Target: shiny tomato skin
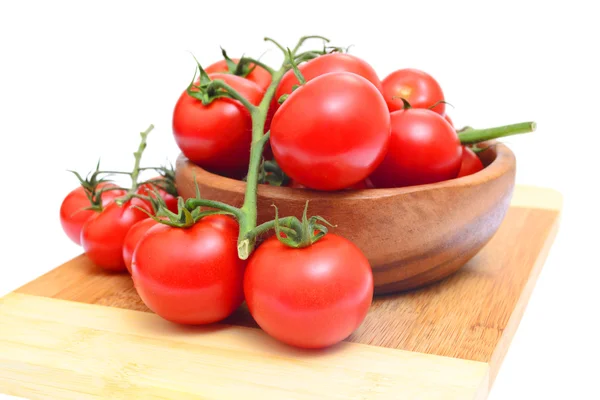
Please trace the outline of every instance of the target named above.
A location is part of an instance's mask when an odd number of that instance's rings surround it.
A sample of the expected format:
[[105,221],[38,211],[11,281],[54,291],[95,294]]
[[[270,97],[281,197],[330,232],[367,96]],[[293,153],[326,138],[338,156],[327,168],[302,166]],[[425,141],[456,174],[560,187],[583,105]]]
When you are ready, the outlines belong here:
[[463,145],[463,152],[462,154],[460,172],[459,170],[458,177],[470,175],[480,171],[484,169],[483,164],[475,152],[474,152],[469,148]]
[[[335,53],[320,56],[314,59],[302,64],[298,67],[304,78],[307,82],[319,76],[333,72],[350,72],[362,76],[370,82],[381,92],[382,90],[382,84],[375,70],[365,61],[355,56],[349,54]],[[275,102],[284,94],[290,94],[294,85],[299,85],[299,82],[295,75],[293,70],[289,70],[284,76],[279,84],[274,97]],[[280,107],[277,104],[276,108]]]
[[279,341],[301,348],[322,348],[330,346],[343,340],[359,327],[366,316],[372,302],[373,292],[373,275],[368,261],[361,251],[350,241],[334,234],[328,234],[309,247],[297,249],[286,246],[273,236],[260,245],[250,257],[244,279],[244,292],[249,311],[259,326],[267,333]]
[[243,303],[243,279],[246,261],[239,259],[237,252],[237,239],[239,227],[236,221],[228,216],[215,215],[204,218],[188,229],[175,228],[162,224],[153,227],[144,235],[138,244],[133,256],[132,275],[136,290],[146,305],[159,316],[174,323],[196,325],[217,322],[227,317]]
[[[383,95],[391,112],[403,109],[403,103],[401,98],[406,99],[413,108],[428,108],[440,101],[445,99],[440,85],[432,76],[423,71],[409,68],[410,69],[400,69],[392,73],[382,80]],[[445,103],[439,103],[432,110],[441,115],[445,115]]]
[[[76,244],[81,245],[81,230],[86,221],[98,212],[84,209],[91,206],[83,187],[79,186],[67,195],[61,204],[60,211],[60,220],[62,228],[68,237]],[[104,206],[126,193],[124,190],[112,190],[102,193],[102,202]],[[117,186],[112,184],[101,184],[98,185],[99,190],[104,187]]]
[[462,148],[457,134],[453,127],[440,115],[430,110],[410,108],[412,109],[396,111],[391,113],[391,138],[386,157],[370,177],[373,184],[378,188],[401,187],[433,183],[456,178],[460,169],[462,153]]
[[335,72],[316,77],[292,93],[275,114],[272,122],[270,141],[275,160],[284,172],[298,183],[312,189],[328,191],[344,189],[364,180],[377,166],[385,155],[390,136],[390,116],[382,96],[373,85],[361,76],[346,72]]
[[86,255],[97,265],[107,270],[118,272],[127,270],[123,256],[123,245],[127,234],[130,228],[136,223],[149,217],[146,213],[136,208],[137,206],[151,212],[151,207],[143,200],[137,198],[133,198],[121,206],[116,203],[111,203],[85,223],[81,233],[81,242]]
[[[256,66],[245,78],[255,83],[265,92],[271,82],[272,78],[270,73],[266,70],[260,66]],[[227,65],[226,60],[223,59],[210,65],[209,67],[205,68],[206,73],[210,74],[215,73],[228,73],[229,70]],[[231,60],[238,64],[240,59],[235,58]],[[255,64],[250,64],[249,67],[252,68]]]
[[[252,123],[250,114],[246,108],[236,100],[228,98],[220,98],[205,106],[198,100],[190,96],[184,91],[181,95],[174,109],[172,125],[174,137],[178,146],[186,157],[203,168],[216,172],[235,175],[247,170],[250,152]],[[230,74],[216,73],[209,75],[212,80],[220,79],[224,81],[236,90],[253,104],[258,105],[265,93],[252,81]]]
[[131,275],[131,265],[133,254],[137,245],[143,236],[147,233],[149,229],[160,223],[151,218],[146,218],[136,223],[130,228],[125,237],[122,251],[124,262],[127,269]]

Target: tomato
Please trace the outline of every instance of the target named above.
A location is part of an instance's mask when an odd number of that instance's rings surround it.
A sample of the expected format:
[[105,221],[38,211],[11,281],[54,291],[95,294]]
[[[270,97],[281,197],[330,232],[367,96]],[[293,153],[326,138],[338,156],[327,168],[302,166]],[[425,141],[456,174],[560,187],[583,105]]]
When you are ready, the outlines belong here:
[[[415,69],[402,69],[394,72],[389,75],[382,81],[383,93],[386,102],[391,112],[403,109],[402,97],[410,103],[413,108],[428,108],[445,99],[441,88],[437,81],[430,75],[422,71]],[[441,115],[445,114],[445,103],[439,103],[432,109]]]
[[483,164],[477,155],[469,147],[463,146],[463,150],[462,154],[460,172],[459,170],[458,177],[470,175],[475,173],[484,169]]
[[[263,68],[259,66],[254,67],[254,64],[249,64],[248,67],[250,68],[254,68],[245,78],[255,83],[265,92],[270,84],[272,79],[271,75],[268,71]],[[205,69],[206,73],[210,74],[215,73],[228,73],[229,70],[225,58],[211,65]],[[237,64],[239,63],[239,59],[235,58],[231,60]]]
[[372,302],[373,290],[373,275],[368,261],[361,251],[350,241],[334,234],[328,234],[309,247],[294,249],[283,244],[274,236],[268,239],[256,249],[250,258],[244,279],[244,292],[249,311],[257,323],[266,333],[287,344],[303,348],[323,348],[342,341],[358,328],[366,316]]
[[275,114],[272,122],[270,139],[272,151],[279,166],[289,177],[308,188],[320,190],[337,190],[349,187],[365,179],[377,166],[385,155],[390,136],[390,116],[383,98],[378,90],[366,79],[356,74],[345,72],[336,72],[323,75],[313,79],[293,92]]
[[[334,72],[350,72],[362,76],[372,83],[381,93],[382,89],[382,84],[374,69],[365,61],[350,54],[334,53],[320,56],[314,59],[302,64],[298,67],[306,82],[324,74]],[[284,76],[280,82],[273,100],[277,102],[280,97],[285,94],[290,94],[294,85],[299,85],[299,82],[295,75],[293,70],[289,70]],[[278,103],[275,103],[275,108],[279,107]]]
[[246,261],[239,259],[237,251],[238,224],[233,218],[221,215],[206,216],[191,227],[184,229],[160,224],[150,229],[139,242],[133,256],[132,269],[132,277],[136,288],[141,298],[149,308],[164,319],[180,324],[206,324],[219,321],[225,318],[241,305],[243,298],[243,278]]
[[145,201],[137,198],[133,198],[121,206],[114,202],[105,207],[103,211],[93,216],[83,225],[81,236],[81,242],[86,255],[97,265],[111,271],[126,271],[126,266],[123,257],[123,246],[127,233],[132,226],[139,221],[148,218],[148,214],[134,207],[137,206],[151,212],[151,206]]
[[151,228],[160,223],[151,218],[147,218],[137,222],[130,228],[125,237],[122,250],[123,258],[126,268],[131,275],[131,264],[134,251],[137,245],[141,239],[147,232]]
[[[250,113],[239,101],[228,98],[219,98],[207,106],[202,105],[201,101],[190,96],[184,91],[176,104],[173,115],[173,133],[177,144],[185,156],[193,162],[202,167],[210,170],[228,175],[238,175],[246,172],[249,160],[252,124]],[[252,104],[258,105],[264,94],[260,87],[248,80],[234,75],[216,73],[208,75],[212,80],[219,79],[224,81],[236,90]]]
[[370,177],[375,187],[398,187],[425,184],[456,178],[460,169],[462,153],[462,148],[457,134],[453,127],[440,115],[428,109],[412,109],[396,111],[391,113],[391,138],[387,154],[384,160]]
[[[91,210],[85,210],[91,205],[86,195],[84,188],[79,186],[68,194],[63,201],[60,208],[60,220],[63,230],[72,241],[79,245],[81,244],[81,231],[85,222],[98,212]],[[125,190],[113,190],[102,193],[102,204],[105,206],[115,199],[125,194]],[[110,184],[104,184],[102,183],[98,185],[98,189],[109,187],[116,187],[116,185]]]

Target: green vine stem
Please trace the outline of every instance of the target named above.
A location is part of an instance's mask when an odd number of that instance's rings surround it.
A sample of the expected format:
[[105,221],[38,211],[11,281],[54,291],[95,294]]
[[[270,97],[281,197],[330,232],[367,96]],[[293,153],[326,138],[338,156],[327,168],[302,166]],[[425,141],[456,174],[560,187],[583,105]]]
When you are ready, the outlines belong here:
[[277,87],[286,72],[292,68],[297,70],[297,63],[326,53],[327,47],[320,51],[314,51],[297,54],[304,42],[310,39],[322,39],[326,44],[329,40],[321,36],[305,36],[300,39],[292,51],[270,38],[263,39],[274,44],[284,53],[284,61],[281,67],[276,71],[256,60],[242,58],[241,62],[250,62],[261,66],[271,73],[271,82],[258,106],[252,104],[234,89],[221,80],[211,80],[197,61],[197,65],[200,73],[200,85],[194,85],[196,78],[195,74],[187,94],[201,101],[206,105],[220,97],[229,97],[239,101],[247,108],[250,113],[252,121],[252,138],[244,201],[242,207],[238,208],[219,202],[202,199],[198,196],[194,199],[188,199],[184,207],[189,211],[201,206],[215,208],[234,215],[239,222],[238,255],[240,259],[247,259],[255,248],[257,235],[273,228],[283,228],[283,232],[295,226],[289,233],[298,232],[300,222],[294,217],[287,217],[277,221],[271,221],[257,227],[257,193],[259,176],[264,147],[269,137],[269,132],[264,132],[267,114]]
[[533,132],[536,128],[536,122],[524,122],[521,123],[486,129],[471,129],[461,130],[458,134],[461,144],[472,144],[508,136]]
[[154,129],[154,125],[152,123],[144,132],[140,132],[141,140],[137,151],[133,153],[135,159],[134,166],[130,174],[131,182],[131,186],[127,193],[122,197],[114,201],[118,204],[121,205],[125,203],[135,196],[138,186],[138,179],[140,171],[140,164],[143,153],[147,146],[147,138],[150,132]]

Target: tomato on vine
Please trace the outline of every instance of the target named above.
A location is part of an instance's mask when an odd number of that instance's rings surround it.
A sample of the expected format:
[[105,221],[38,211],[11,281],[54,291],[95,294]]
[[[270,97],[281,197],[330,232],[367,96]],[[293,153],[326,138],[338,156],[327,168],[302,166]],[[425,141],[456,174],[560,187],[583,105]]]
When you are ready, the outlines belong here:
[[391,138],[387,154],[382,162],[370,177],[375,187],[381,188],[400,187],[433,183],[456,178],[460,169],[462,153],[462,146],[456,131],[442,116],[432,110],[412,108],[407,104],[405,108],[391,113]]
[[[182,93],[174,109],[172,123],[173,134],[178,146],[186,157],[198,165],[211,171],[235,176],[243,176],[248,166],[250,155],[250,145],[252,137],[252,120],[249,112],[239,101],[225,97],[218,98],[205,106],[201,100],[193,96],[198,96],[198,88],[192,87]],[[258,105],[264,94],[263,90],[252,81],[235,75],[220,73],[208,74],[209,80],[221,80],[234,89],[254,105]]]
[[131,275],[131,266],[133,254],[141,238],[153,227],[160,223],[152,218],[147,218],[142,220],[135,223],[128,231],[124,239],[122,250],[123,258],[126,268]]
[[[71,191],[64,199],[60,208],[60,220],[62,228],[68,237],[76,244],[81,245],[81,230],[86,221],[87,221],[100,211],[99,210],[89,209],[92,205],[88,196],[91,193],[86,191],[84,187],[80,186]],[[114,199],[124,195],[126,190],[110,190],[102,193],[99,208],[106,206],[111,203]],[[101,191],[102,189],[115,188],[118,186],[110,183],[104,182],[97,185],[97,190]]]
[[382,89],[385,100],[391,112],[403,109],[404,105],[402,99],[407,100],[413,108],[428,108],[433,107],[432,109],[440,115],[444,115],[445,109],[444,96],[440,85],[432,76],[423,71],[415,69],[401,69],[392,73],[382,80]]
[[[319,56],[305,63],[300,64],[298,68],[307,83],[318,76],[333,72],[348,72],[356,74],[366,79],[374,85],[378,91],[382,92],[382,84],[375,70],[365,61],[353,55],[340,53],[332,53]],[[275,108],[279,107],[278,101],[282,95],[292,93],[293,87],[300,84],[293,70],[289,70],[283,77],[277,88],[273,101],[276,103]]]
[[207,74],[218,73],[228,73],[240,76],[253,82],[265,92],[271,81],[271,74],[264,68],[251,63],[244,65],[244,67],[237,69],[240,59],[235,58],[233,59],[224,59],[214,63],[207,67],[205,70]]
[[183,228],[159,224],[151,228],[140,240],[133,255],[132,266],[132,276],[136,290],[148,308],[166,320],[182,324],[207,324],[219,321],[227,317],[240,306],[243,300],[243,277],[246,261],[239,259],[237,253],[238,224],[233,218],[223,215],[211,215],[203,217],[191,226]]
[[262,243],[252,255],[249,260],[244,279],[244,292],[249,311],[259,326],[272,337],[290,345],[303,348],[324,348],[342,341],[358,328],[366,316],[372,301],[373,291],[373,276],[369,262],[363,254],[354,244],[340,236],[333,234],[328,234],[307,247],[297,248],[289,247],[274,236]]
[[390,137],[390,116],[382,95],[369,81],[358,75],[347,72],[334,72],[314,78],[294,91],[285,101],[275,114],[271,126],[270,142],[275,159],[283,171],[296,182],[312,189],[331,191],[347,188],[365,179],[378,165],[385,155]]

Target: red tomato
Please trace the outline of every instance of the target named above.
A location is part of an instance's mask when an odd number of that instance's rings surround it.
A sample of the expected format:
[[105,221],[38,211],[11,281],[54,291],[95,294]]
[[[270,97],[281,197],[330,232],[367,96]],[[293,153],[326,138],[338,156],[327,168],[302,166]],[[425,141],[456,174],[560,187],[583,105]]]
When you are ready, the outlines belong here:
[[390,116],[382,96],[376,88],[364,78],[356,74],[345,72],[337,72],[320,76],[307,83],[292,93],[275,114],[272,122],[270,141],[274,156],[281,169],[292,179],[309,188],[320,190],[337,190],[349,187],[365,179],[377,166],[385,155],[390,136]]
[[[90,202],[87,197],[84,188],[79,186],[68,194],[63,201],[60,208],[60,220],[63,230],[72,241],[79,245],[81,244],[81,231],[85,222],[98,212],[84,209],[90,206]],[[102,200],[103,206],[107,205],[116,198],[123,196],[126,192],[123,190],[113,190],[102,193]],[[117,185],[109,184],[101,184],[97,185],[99,189],[106,187],[114,187]]]
[[[402,97],[410,103],[413,108],[428,108],[440,101],[445,99],[441,88],[437,81],[430,75],[422,71],[415,69],[401,69],[390,74],[382,81],[383,93],[386,102],[391,112],[403,109]],[[432,109],[441,115],[445,114],[445,103],[440,103]]]
[[137,245],[141,239],[149,229],[160,223],[151,218],[146,218],[136,223],[130,228],[125,237],[122,250],[123,258],[126,268],[131,275],[131,264],[134,251]]
[[373,291],[373,280],[372,271],[367,259],[359,249],[350,241],[334,234],[328,234],[308,248],[295,249],[284,245],[274,236],[268,239],[251,255],[244,279],[244,292],[249,310],[260,327],[271,336],[285,343],[302,348],[323,348],[342,341],[358,328],[366,316],[372,301]]
[[[271,82],[272,78],[270,73],[266,70],[260,66],[256,66],[245,78],[255,83],[265,92]],[[206,73],[210,74],[215,73],[228,73],[229,70],[225,59],[224,59],[211,65],[205,69]],[[235,58],[231,60],[238,64],[240,59]],[[249,64],[249,68],[253,68],[254,64]]]
[[139,221],[149,217],[146,213],[133,206],[138,206],[151,213],[151,208],[148,203],[143,200],[137,198],[133,198],[121,206],[116,203],[109,204],[102,212],[98,213],[88,220],[84,225],[81,234],[81,242],[86,255],[97,265],[111,271],[126,271],[126,266],[123,257],[123,246],[127,233],[132,226]]
[[484,169],[483,164],[477,155],[469,148],[463,145],[463,150],[462,154],[460,172],[459,170],[458,177],[470,175],[475,173]]
[[[251,117],[247,109],[236,100],[225,98],[219,98],[206,107],[198,100],[190,96],[184,91],[176,104],[173,115],[173,133],[176,141],[183,154],[193,162],[204,168],[217,172],[235,175],[246,171],[249,163],[252,124]],[[246,79],[234,75],[216,73],[209,75],[212,80],[221,79],[235,89],[252,104],[258,105],[262,98],[264,93],[256,84]]]
[[391,113],[391,138],[387,154],[384,160],[370,177],[375,187],[398,187],[425,184],[456,178],[461,165],[462,149],[457,133],[451,125],[440,115],[430,110],[410,108],[412,109],[396,111]]
[[[307,82],[321,75],[332,72],[350,72],[362,76],[372,83],[381,93],[382,89],[382,84],[374,69],[365,61],[350,54],[334,53],[320,56],[305,63],[299,65],[299,69]],[[280,97],[285,94],[290,94],[294,85],[298,85],[299,82],[295,75],[293,70],[289,70],[284,76],[280,82],[273,100],[277,102]],[[276,103],[275,108],[280,106]]]
[[142,237],[133,255],[132,276],[136,288],[141,298],[149,308],[164,319],[180,324],[206,324],[219,321],[230,315],[243,302],[243,278],[246,261],[238,258],[237,250],[238,224],[234,219],[221,215],[206,216],[188,229],[175,228],[162,224],[153,227]]

